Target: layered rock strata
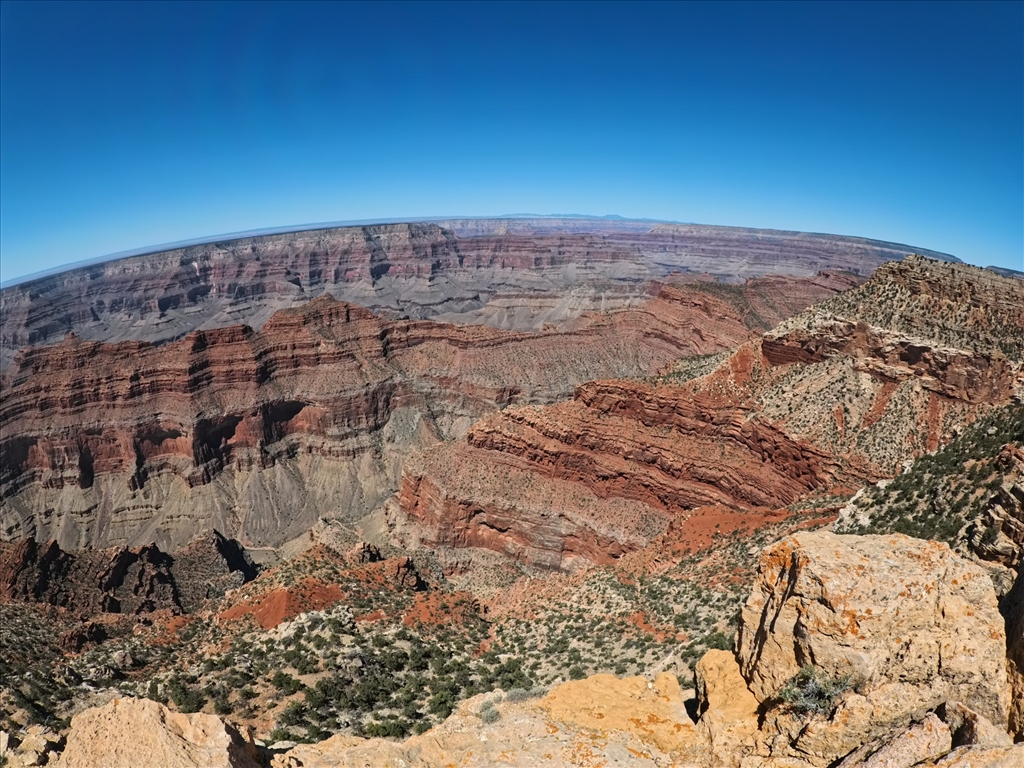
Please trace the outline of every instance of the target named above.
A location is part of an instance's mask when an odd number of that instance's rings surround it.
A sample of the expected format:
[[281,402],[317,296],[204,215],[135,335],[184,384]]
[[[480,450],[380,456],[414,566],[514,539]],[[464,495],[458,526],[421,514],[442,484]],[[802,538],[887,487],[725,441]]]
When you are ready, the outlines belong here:
[[604,381],[580,386],[573,401],[544,408],[511,408],[475,424],[461,447],[444,446],[407,464],[399,497],[402,514],[414,523],[418,540],[436,546],[485,546],[534,565],[567,569],[582,561],[608,562],[628,551],[645,546],[688,510],[713,503],[747,508],[783,506],[832,481],[835,465],[827,455],[792,440],[771,426],[747,419],[745,410],[720,408],[707,401],[679,399],[677,389],[623,381]]
[[425,318],[444,313],[450,319],[484,308],[496,294],[567,294],[574,288],[597,291],[586,308],[599,309],[606,294],[614,300],[634,301],[640,282],[679,270],[734,279],[770,274],[810,275],[827,268],[867,275],[885,260],[902,258],[915,249],[897,244],[834,236],[711,227],[654,227],[649,223],[546,219],[393,224],[333,228],[240,238],[185,247],[86,266],[5,288],[0,294],[0,370],[6,366],[20,347],[55,341],[71,331],[84,338],[103,341],[138,340],[166,342],[198,329],[209,329],[244,322],[258,329],[275,310],[304,302],[325,292],[377,311]]
[[250,544],[280,544],[305,532],[321,515],[357,517],[373,508],[395,488],[402,459],[410,450],[462,434],[478,417],[511,403],[545,403],[568,395],[583,381],[610,375],[644,375],[680,355],[720,351],[749,336],[749,331],[732,305],[703,292],[663,286],[640,307],[580,317],[570,330],[523,334],[421,321],[388,321],[358,306],[323,297],[296,309],[281,311],[258,332],[244,325],[195,333],[162,347],[144,342],[102,344],[69,337],[56,346],[26,349],[5,378],[0,396],[0,516],[3,538],[55,539],[64,547],[132,545],[155,541],[167,549],[181,547],[200,531],[216,528]]
[[[938,446],[958,428],[992,407],[1008,403],[1024,392],[1024,369],[1011,341],[1024,337],[1024,317],[1010,308],[1024,306],[1024,284],[975,268],[912,257],[879,269],[867,283],[808,310],[774,330],[709,363],[680,360],[655,384],[633,381],[596,381],[579,387],[573,401],[540,408],[508,408],[476,423],[460,446],[439,446],[424,458],[407,465],[394,522],[409,543],[492,548],[532,563],[565,568],[583,558],[600,563],[643,545],[688,511],[713,503],[744,509],[785,507],[812,492],[860,485],[896,474],[904,461]],[[937,317],[931,336],[906,336],[907,329],[922,333],[929,327],[917,314]],[[549,490],[551,483],[570,483],[570,491]]]

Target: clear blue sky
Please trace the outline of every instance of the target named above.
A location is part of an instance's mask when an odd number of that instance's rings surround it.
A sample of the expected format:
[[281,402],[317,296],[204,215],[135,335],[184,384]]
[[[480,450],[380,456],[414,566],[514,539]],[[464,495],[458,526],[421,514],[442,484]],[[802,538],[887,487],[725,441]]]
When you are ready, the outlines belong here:
[[972,263],[1024,267],[1024,3],[990,3],[468,4],[25,3],[6,0],[0,6],[0,275],[5,280],[68,262],[154,244],[263,227],[340,220],[528,212],[605,214],[861,235],[950,252]]

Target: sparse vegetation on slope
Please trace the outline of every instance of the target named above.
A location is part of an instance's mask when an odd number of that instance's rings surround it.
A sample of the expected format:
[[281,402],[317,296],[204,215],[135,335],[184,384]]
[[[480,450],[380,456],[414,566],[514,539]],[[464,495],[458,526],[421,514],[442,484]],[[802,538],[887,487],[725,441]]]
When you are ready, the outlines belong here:
[[943,541],[955,547],[962,542],[969,525],[981,520],[992,495],[1003,485],[1004,473],[997,460],[1006,444],[1024,447],[1024,405],[1015,404],[996,410],[964,429],[963,433],[939,450],[922,456],[890,482],[883,482],[869,488],[853,500],[836,527],[842,533],[902,533],[920,538]]

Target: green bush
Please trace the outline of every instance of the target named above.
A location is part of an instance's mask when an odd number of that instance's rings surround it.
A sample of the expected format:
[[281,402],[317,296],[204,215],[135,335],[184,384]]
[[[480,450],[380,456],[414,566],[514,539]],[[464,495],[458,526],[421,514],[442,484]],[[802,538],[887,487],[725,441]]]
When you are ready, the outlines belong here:
[[202,708],[206,701],[206,699],[198,689],[192,687],[186,682],[178,679],[174,679],[169,683],[168,688],[170,697],[180,712],[187,713],[192,713],[197,712]]
[[277,671],[271,679],[271,683],[277,688],[287,695],[296,693],[305,687],[301,682],[284,672]]
[[366,736],[373,737],[398,738],[403,738],[409,734],[410,728],[410,723],[404,720],[388,718],[379,722],[370,722],[365,727]]
[[852,687],[852,681],[849,675],[838,678],[834,678],[822,670],[812,665],[805,666],[784,685],[776,696],[800,714],[830,714],[833,709],[837,698]]

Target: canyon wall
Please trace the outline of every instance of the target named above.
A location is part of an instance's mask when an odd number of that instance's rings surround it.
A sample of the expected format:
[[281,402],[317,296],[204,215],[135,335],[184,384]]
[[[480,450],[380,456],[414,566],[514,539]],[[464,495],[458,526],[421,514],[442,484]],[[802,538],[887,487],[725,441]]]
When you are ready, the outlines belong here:
[[383,319],[366,309],[323,296],[298,308],[278,312],[258,331],[242,325],[193,332],[181,340],[161,345],[136,340],[106,344],[69,336],[57,345],[24,349],[4,376],[0,405],[0,516],[3,538],[54,539],[67,548],[141,545],[153,541],[168,549],[181,546],[202,530],[216,528],[251,545],[278,545],[305,532],[321,515],[356,519],[379,505],[397,486],[403,460],[412,451],[461,436],[478,418],[510,404],[549,403],[571,396],[575,387],[594,378],[649,375],[677,357],[720,352],[752,336],[735,307],[720,298],[682,286],[648,286],[648,300],[635,307],[582,315],[567,329],[525,333],[424,321]]
[[[194,331],[245,323],[257,329],[278,309],[303,303],[325,292],[380,313],[421,319],[441,315],[449,321],[489,322],[496,313],[509,330],[536,330],[531,301],[552,295],[573,297],[547,318],[553,322],[616,302],[635,303],[643,294],[642,282],[674,273],[707,273],[727,281],[772,274],[810,276],[821,270],[841,270],[865,276],[886,260],[904,258],[914,248],[853,238],[715,227],[671,227],[645,223],[574,219],[508,220],[504,219],[342,227],[231,239],[88,265],[4,288],[0,293],[0,369],[8,365],[19,348],[58,340],[69,332],[97,341],[144,340],[162,343]],[[495,299],[505,303],[506,311],[478,313]],[[509,302],[523,311],[507,312]]]
[[[898,473],[903,462],[937,446],[959,428],[990,408],[1018,400],[1024,392],[1024,369],[1013,342],[1024,337],[1024,283],[971,267],[913,258],[880,268],[866,284],[819,304],[702,367],[691,358],[669,366],[657,382],[601,381],[580,385],[573,400],[548,406],[509,408],[478,421],[459,445],[440,445],[406,467],[398,508],[391,513],[398,532],[410,542],[438,546],[483,546],[537,565],[569,569],[580,557],[599,562],[645,545],[675,520],[684,533],[689,511],[712,504],[747,510],[786,507],[813,493],[853,488]],[[580,542],[616,541],[611,545],[580,547]],[[952,296],[959,310],[948,312],[946,297]]]

